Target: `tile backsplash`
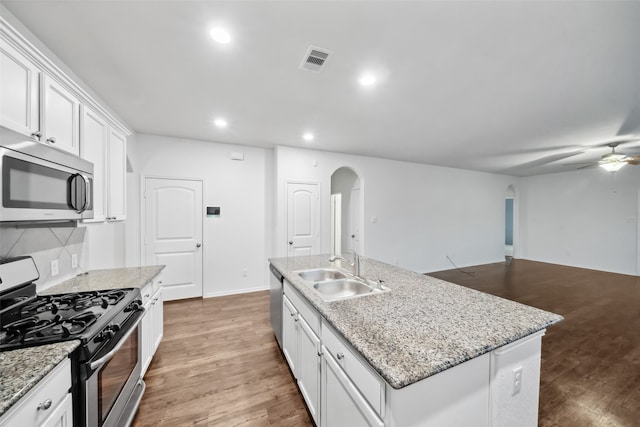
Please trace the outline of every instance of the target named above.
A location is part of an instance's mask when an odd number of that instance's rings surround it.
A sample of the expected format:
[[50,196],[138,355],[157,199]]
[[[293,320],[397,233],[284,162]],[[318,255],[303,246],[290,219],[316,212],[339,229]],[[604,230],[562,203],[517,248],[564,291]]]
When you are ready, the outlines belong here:
[[[36,283],[39,291],[62,280],[86,270],[85,263],[86,258],[85,245],[86,227],[18,227],[14,225],[0,225],[0,259],[8,258],[25,255],[33,256],[41,278]],[[52,260],[58,260],[58,274],[53,277],[51,273],[51,264]],[[78,258],[78,266],[72,269],[72,257],[75,253]]]

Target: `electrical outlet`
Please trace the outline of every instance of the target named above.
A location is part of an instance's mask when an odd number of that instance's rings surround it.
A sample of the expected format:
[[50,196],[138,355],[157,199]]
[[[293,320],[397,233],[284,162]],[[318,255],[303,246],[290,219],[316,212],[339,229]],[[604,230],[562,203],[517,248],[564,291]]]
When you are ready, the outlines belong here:
[[512,395],[516,395],[516,394],[520,393],[522,384],[522,376],[523,368],[519,367],[513,370],[513,388]]
[[78,254],[75,253],[71,255],[71,268],[77,268],[78,266]]
[[52,260],[50,265],[51,269],[51,276],[57,276],[59,273],[59,264],[57,258],[56,260]]

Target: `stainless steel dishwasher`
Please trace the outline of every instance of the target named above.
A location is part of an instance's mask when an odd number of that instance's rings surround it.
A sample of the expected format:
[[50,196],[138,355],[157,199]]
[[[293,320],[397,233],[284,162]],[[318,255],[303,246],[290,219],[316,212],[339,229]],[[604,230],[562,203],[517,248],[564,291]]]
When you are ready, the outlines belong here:
[[283,300],[283,276],[274,266],[270,264],[270,269],[271,273],[270,278],[270,321],[279,347],[282,348],[282,330],[283,324],[282,320]]

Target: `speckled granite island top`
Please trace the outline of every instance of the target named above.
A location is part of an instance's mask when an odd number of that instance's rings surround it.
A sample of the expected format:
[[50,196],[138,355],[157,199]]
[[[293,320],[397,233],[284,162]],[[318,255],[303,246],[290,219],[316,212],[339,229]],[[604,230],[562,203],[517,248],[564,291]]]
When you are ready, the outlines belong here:
[[330,263],[327,255],[291,258],[275,258],[269,260],[285,277],[321,314],[370,364],[396,390],[411,384],[536,332],[562,320],[562,316],[434,278],[409,271],[370,259],[364,259],[361,268],[361,276],[370,279],[382,279],[391,292],[326,303],[294,271],[321,267],[340,267],[340,262]]
[[76,340],[3,352],[0,352],[0,417],[14,404],[30,390],[72,352],[79,346],[80,342]]
[[87,273],[81,274],[73,278],[39,292],[39,294],[45,295],[86,291],[107,290],[123,288],[142,288],[157,276],[165,266],[163,265],[150,266],[123,268],[99,270],[92,270]]

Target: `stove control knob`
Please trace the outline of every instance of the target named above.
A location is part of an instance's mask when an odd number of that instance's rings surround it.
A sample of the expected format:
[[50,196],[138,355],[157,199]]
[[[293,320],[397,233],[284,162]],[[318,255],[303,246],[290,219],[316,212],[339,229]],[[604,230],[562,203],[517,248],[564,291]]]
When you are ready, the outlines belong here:
[[113,324],[112,326],[111,324],[109,329],[115,333],[116,333],[120,330],[120,326],[116,324]]
[[142,302],[139,300],[135,300],[126,307],[124,311],[126,312],[133,311],[138,311],[140,310],[142,306]]
[[101,334],[105,336],[105,340],[113,338],[115,336],[115,332],[111,329],[107,329]]

